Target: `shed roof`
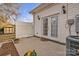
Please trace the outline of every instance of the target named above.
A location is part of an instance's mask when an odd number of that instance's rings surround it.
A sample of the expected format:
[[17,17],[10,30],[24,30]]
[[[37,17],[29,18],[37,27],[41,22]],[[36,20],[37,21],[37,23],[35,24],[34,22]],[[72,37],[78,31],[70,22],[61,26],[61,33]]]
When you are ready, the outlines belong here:
[[8,24],[4,25],[4,27],[13,27],[15,26],[11,24]]

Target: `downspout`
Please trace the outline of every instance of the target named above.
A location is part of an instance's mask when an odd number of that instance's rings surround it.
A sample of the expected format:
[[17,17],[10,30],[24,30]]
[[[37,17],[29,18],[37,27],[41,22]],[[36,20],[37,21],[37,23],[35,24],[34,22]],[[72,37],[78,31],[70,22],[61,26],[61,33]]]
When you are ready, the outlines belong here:
[[[67,21],[68,19],[68,2],[67,4]],[[69,35],[71,35],[71,27],[69,27]]]
[[[69,29],[69,35],[71,35],[71,26],[73,25],[68,25]],[[68,2],[67,4],[67,22],[68,20]]]
[[33,34],[35,37],[35,12],[33,15]]

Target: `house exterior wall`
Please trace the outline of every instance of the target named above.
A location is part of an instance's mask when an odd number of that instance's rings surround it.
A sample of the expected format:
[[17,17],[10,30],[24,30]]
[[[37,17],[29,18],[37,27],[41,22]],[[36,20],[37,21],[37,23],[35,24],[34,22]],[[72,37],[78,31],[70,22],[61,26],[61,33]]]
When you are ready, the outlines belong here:
[[[74,17],[77,17],[75,16],[79,14],[79,3],[76,3],[72,4],[68,4],[68,19],[74,19],[74,21],[77,19]],[[71,29],[71,33],[72,35],[76,35],[75,28],[75,21],[74,24]]]
[[16,24],[16,38],[21,38],[26,37],[33,36],[34,33],[33,32],[34,28],[33,30],[33,24],[31,23],[23,22],[17,21]]
[[[67,24],[67,20],[69,19],[75,19],[75,15],[78,14],[79,14],[79,4],[68,4],[68,5],[64,3],[65,4],[58,4],[50,7],[50,8],[43,10],[40,12],[35,14],[35,20],[34,18],[35,22],[35,35],[41,37],[48,38],[52,40],[58,41],[64,43],[66,42],[66,38],[69,34],[69,29]],[[51,21],[50,17],[49,17],[48,24],[48,36],[44,36],[43,33],[42,29],[44,29],[42,27],[43,23],[42,19],[43,21],[42,17],[43,17],[50,16],[51,15],[57,15],[58,17],[58,37],[51,37]],[[72,35],[76,35],[75,30],[75,25],[76,24],[72,25],[71,32]],[[62,7],[63,5],[66,6],[66,14],[63,14],[62,11]],[[38,21],[37,15],[39,15],[41,19],[39,20]],[[68,7],[68,19],[67,18],[67,5]]]
[[[60,5],[56,5],[44,10],[39,13],[38,12],[35,16],[35,35],[38,36],[39,36],[51,39],[52,40],[60,41],[61,42],[65,42],[65,38],[63,36],[63,32],[65,32],[65,30],[63,27],[65,26],[63,24],[65,23],[63,23],[65,19],[66,21],[66,15],[64,15],[62,14],[62,10],[61,9],[62,5],[67,5],[65,4],[58,4]],[[42,25],[43,21],[42,23],[42,17],[49,16],[50,15],[54,15],[57,14],[58,16],[58,37],[57,38],[53,37],[51,37],[51,19],[49,17],[48,24],[48,36],[44,36],[43,33],[42,28],[43,30]],[[41,18],[41,20],[39,20],[38,21],[37,16],[38,14]],[[62,30],[62,28],[63,28],[63,29]]]

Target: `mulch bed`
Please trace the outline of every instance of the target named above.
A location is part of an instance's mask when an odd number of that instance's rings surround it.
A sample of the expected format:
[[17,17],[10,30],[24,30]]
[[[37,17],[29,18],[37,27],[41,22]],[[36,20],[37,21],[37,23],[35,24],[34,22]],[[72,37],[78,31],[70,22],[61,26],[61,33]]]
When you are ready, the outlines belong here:
[[19,56],[19,55],[13,42],[7,42],[9,43],[5,43],[1,46],[0,51],[0,56],[5,56],[9,54],[12,56]]

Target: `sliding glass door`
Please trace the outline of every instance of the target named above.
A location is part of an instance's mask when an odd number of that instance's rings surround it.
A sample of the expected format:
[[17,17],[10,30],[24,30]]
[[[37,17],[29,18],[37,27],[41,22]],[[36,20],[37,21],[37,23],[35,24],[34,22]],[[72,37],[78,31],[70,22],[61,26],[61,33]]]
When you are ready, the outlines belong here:
[[48,34],[48,18],[43,18],[43,35],[47,36]]
[[57,37],[58,35],[58,16],[52,16],[51,19],[51,37]]

